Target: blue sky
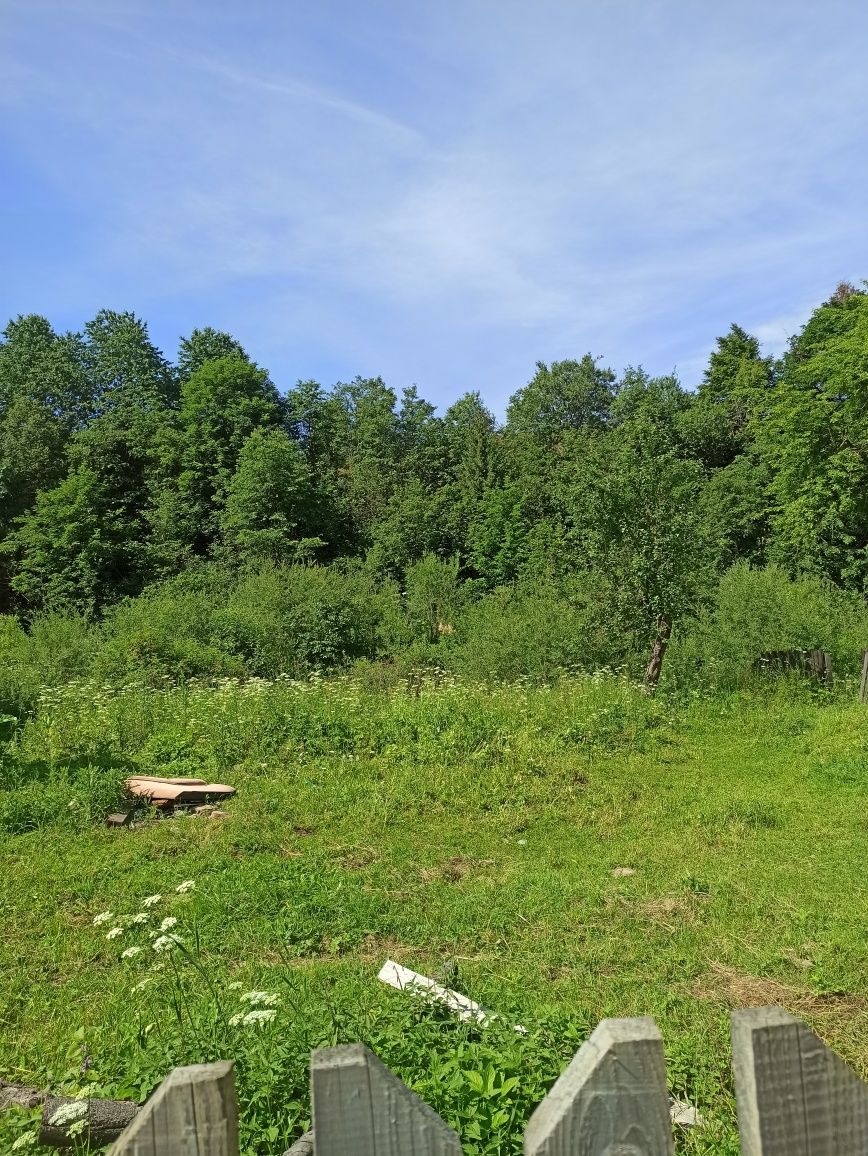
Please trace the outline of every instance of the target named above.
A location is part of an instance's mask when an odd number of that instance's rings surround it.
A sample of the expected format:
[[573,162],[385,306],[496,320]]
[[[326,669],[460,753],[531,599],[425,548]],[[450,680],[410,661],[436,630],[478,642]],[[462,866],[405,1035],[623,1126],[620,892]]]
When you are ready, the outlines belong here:
[[499,413],[536,363],[592,352],[617,369],[635,363],[695,386],[715,337],[737,320],[776,352],[839,281],[868,278],[868,4],[843,0],[419,0],[0,0],[0,316],[41,311],[59,328],[78,328],[101,307],[133,310],[145,318],[158,345],[173,356],[180,336],[206,323],[231,331],[282,387],[311,376],[325,383],[381,373],[396,390],[415,382],[423,395],[442,405],[476,388]]

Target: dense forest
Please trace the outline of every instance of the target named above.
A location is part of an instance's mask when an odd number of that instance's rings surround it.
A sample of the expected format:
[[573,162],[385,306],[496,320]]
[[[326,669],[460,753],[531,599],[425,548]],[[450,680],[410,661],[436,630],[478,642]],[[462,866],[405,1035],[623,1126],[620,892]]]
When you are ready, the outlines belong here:
[[[182,340],[174,364],[151,342],[146,324],[131,313],[102,311],[78,333],[57,333],[41,315],[20,316],[6,327],[0,347],[0,608],[9,631],[35,630],[50,617],[117,641],[113,662],[181,674],[279,673],[410,651],[445,655],[473,639],[475,661],[509,675],[540,673],[524,655],[547,648],[538,665],[635,667],[646,656],[660,621],[700,624],[727,596],[734,603],[791,598],[823,603],[811,622],[838,614],[861,619],[868,579],[868,292],[843,283],[792,339],[780,360],[763,355],[757,340],[737,324],[717,340],[701,382],[687,384],[630,367],[619,377],[595,356],[538,365],[529,382],[512,396],[502,424],[471,391],[440,414],[410,386],[398,396],[380,377],[326,387],[304,380],[282,392],[231,335],[204,327]],[[779,641],[813,646],[824,641],[810,625]],[[484,638],[500,629],[498,658],[486,651]]]

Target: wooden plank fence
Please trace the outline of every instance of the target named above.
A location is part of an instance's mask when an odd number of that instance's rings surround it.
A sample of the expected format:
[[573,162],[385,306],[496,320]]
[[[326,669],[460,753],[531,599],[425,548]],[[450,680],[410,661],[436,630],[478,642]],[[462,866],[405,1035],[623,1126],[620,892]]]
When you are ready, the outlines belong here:
[[[733,1063],[742,1156],[864,1156],[868,1151],[868,1086],[801,1021],[776,1007],[731,1012]],[[670,1156],[674,1151],[662,1038],[652,1018],[603,1019],[530,1118],[524,1137],[524,1156]],[[313,1132],[296,1143],[286,1156],[461,1156],[460,1136],[360,1043],[316,1050],[311,1061]],[[239,1156],[237,1109],[232,1064],[225,1062],[174,1069],[111,1149],[113,1156]]]
[[822,683],[830,690],[833,685],[833,672],[831,655],[827,652],[819,649],[803,650],[794,649],[790,650],[767,652],[761,655],[755,664],[757,670],[773,672],[796,671]]

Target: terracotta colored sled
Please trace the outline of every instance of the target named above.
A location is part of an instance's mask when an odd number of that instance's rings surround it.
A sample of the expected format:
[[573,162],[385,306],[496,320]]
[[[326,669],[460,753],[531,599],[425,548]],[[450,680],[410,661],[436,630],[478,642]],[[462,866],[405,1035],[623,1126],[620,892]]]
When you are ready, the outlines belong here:
[[209,783],[205,780],[197,778],[164,778],[148,776],[136,776],[126,780],[126,786],[129,793],[134,796],[148,801],[151,805],[159,807],[190,806],[228,799],[236,793],[236,789],[228,785]]

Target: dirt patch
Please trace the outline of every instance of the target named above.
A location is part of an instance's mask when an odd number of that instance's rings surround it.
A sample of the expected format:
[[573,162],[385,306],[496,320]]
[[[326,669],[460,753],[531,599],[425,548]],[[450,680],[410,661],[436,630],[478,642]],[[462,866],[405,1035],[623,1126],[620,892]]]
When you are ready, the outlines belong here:
[[734,1008],[744,1008],[779,1005],[796,1014],[808,1008],[817,997],[812,993],[802,990],[770,977],[758,977],[717,962],[711,962],[708,971],[696,982],[694,993],[698,998],[721,1001]]
[[422,881],[427,883],[439,880],[451,883],[457,883],[476,870],[492,865],[494,861],[490,859],[475,859],[462,856],[453,856],[438,865],[425,869],[419,874]]
[[412,958],[418,962],[423,961],[427,964],[428,954],[425,948],[415,945],[410,945],[391,937],[374,934],[370,934],[361,941],[357,950],[359,956],[363,960],[379,969],[387,959],[402,961]]
[[380,853],[374,848],[361,846],[342,849],[336,853],[337,861],[341,868],[348,871],[359,871],[380,859]]
[[695,919],[696,913],[694,904],[684,896],[664,896],[642,901],[636,904],[636,912],[656,921],[666,921],[675,918],[691,921]]
[[700,999],[718,1001],[736,1009],[777,1005],[803,1020],[826,1042],[835,1048],[843,1058],[855,1066],[863,1078],[868,1067],[868,1052],[865,1041],[868,1030],[868,999],[851,993],[818,993],[786,983],[771,977],[758,977],[721,963],[711,961],[708,971],[697,980],[693,988],[693,995]]

